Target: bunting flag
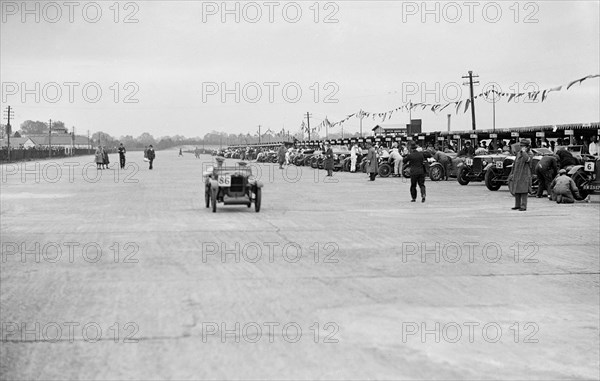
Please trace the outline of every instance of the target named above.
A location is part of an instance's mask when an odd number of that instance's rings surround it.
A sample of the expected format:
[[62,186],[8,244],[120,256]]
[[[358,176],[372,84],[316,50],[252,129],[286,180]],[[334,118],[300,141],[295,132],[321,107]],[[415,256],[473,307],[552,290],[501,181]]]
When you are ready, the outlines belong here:
[[[410,100],[404,104],[386,112],[375,113],[371,112],[367,112],[361,109],[357,113],[349,114],[343,119],[334,123],[329,122],[327,118],[319,126],[319,131],[326,121],[328,126],[333,127],[344,123],[354,117],[361,119],[372,117],[373,120],[378,117],[383,121],[390,119],[395,111],[411,111],[420,106],[422,110],[428,109],[432,112],[439,113],[451,105],[455,107],[456,114],[464,104],[464,113],[468,110],[471,105],[471,99],[467,98],[466,100],[462,100],[439,104],[414,103]],[[589,75],[570,82],[566,85],[562,85],[547,89],[533,91],[529,92],[513,93],[500,92],[493,89],[481,93],[473,97],[475,99],[482,97],[488,98],[490,94],[494,94],[494,97],[507,98],[507,104],[512,101],[516,102],[520,97],[525,96],[531,101],[535,101],[539,98],[541,102],[545,101],[550,93],[557,91],[568,90],[573,86],[581,83],[589,79],[600,77],[600,73],[595,75]]]

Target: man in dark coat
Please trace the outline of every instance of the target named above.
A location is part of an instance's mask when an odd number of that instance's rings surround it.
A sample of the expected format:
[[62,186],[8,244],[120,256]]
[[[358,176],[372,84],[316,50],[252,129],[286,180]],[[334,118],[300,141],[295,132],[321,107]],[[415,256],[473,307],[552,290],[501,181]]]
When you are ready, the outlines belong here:
[[515,205],[512,210],[526,211],[527,207],[527,199],[531,184],[531,161],[533,157],[530,147],[530,139],[521,139],[519,146],[520,146],[520,150],[517,152],[515,161],[509,177],[509,189],[515,198]]
[[107,168],[108,170],[110,162],[109,160],[108,151],[104,145],[103,150],[103,164],[106,170]]
[[367,158],[367,173],[369,173],[369,179],[370,181],[374,181],[376,176],[378,172],[378,163],[377,154],[375,148],[373,147],[371,143],[367,143],[368,150],[366,160]]
[[461,149],[458,155],[459,156],[473,157],[475,154],[475,149],[472,147],[470,139],[469,141],[468,139],[465,143],[464,147]]
[[541,158],[536,168],[536,173],[539,184],[537,192],[537,198],[543,197],[544,190],[547,190],[547,193],[550,194],[550,184],[556,176],[558,172],[558,164],[557,157],[553,155],[546,155]]
[[405,157],[404,162],[410,169],[411,187],[410,185],[411,202],[415,202],[417,195],[416,185],[419,185],[422,201],[424,203],[426,198],[425,175],[425,155],[421,152],[417,151],[417,145],[413,142],[410,147],[410,153]]
[[153,168],[153,162],[155,158],[155,152],[152,145],[149,145],[148,149],[147,150],[147,158],[149,161],[149,169],[152,170]]
[[331,177],[332,176],[334,161],[334,155],[330,145],[328,144],[327,143],[326,148],[324,155],[324,168],[327,172],[327,176]]
[[125,168],[125,156],[126,150],[122,143],[119,144],[118,150],[120,162],[120,168],[123,169]]
[[561,148],[555,153],[558,157],[560,165],[560,168],[565,168],[572,165],[577,165],[578,163],[577,159],[565,148]]
[[279,168],[282,169],[285,162],[285,156],[286,152],[285,145],[282,144],[279,148],[277,155],[278,158],[278,162],[280,166]]

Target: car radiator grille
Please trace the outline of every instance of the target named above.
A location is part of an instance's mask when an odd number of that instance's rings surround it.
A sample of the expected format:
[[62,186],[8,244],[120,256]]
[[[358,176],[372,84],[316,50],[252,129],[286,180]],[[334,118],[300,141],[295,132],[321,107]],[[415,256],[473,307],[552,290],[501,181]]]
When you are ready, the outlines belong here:
[[478,173],[482,172],[483,168],[482,167],[482,160],[474,160],[472,168],[473,170],[473,172]]
[[231,178],[231,182],[230,191],[233,192],[243,192],[244,190],[244,177],[242,176],[232,176]]

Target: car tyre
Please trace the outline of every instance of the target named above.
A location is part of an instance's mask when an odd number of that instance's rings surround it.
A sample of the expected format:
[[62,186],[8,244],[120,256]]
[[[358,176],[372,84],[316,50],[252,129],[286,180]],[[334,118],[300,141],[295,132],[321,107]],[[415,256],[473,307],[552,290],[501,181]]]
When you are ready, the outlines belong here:
[[500,189],[501,185],[501,184],[495,181],[496,176],[492,168],[488,168],[486,171],[485,176],[484,178],[486,187],[491,191],[496,191]]
[[457,180],[460,185],[468,185],[470,181],[467,176],[469,172],[469,170],[465,167],[461,167],[458,172],[457,179]]

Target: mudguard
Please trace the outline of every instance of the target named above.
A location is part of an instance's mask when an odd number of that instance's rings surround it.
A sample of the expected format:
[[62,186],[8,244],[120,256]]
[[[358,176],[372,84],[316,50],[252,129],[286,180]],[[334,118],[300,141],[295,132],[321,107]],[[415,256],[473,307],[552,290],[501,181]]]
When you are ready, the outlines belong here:
[[256,186],[258,188],[262,188],[264,186],[263,182],[255,179],[249,179],[248,181],[249,185],[254,186]]
[[575,165],[568,167],[567,173],[569,177],[570,176],[571,176],[580,170],[584,170],[584,166],[582,165]]

